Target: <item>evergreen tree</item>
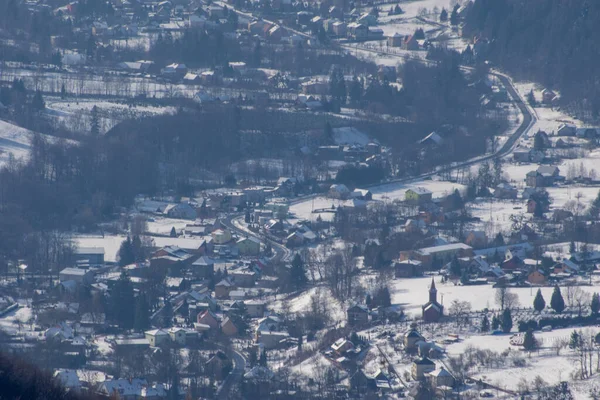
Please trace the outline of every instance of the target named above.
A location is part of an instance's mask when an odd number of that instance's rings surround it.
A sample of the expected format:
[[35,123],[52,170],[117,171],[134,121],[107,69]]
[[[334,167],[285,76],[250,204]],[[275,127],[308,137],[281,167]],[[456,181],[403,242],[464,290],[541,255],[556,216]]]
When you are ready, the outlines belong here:
[[137,234],[133,237],[132,244],[132,249],[134,257],[134,261],[137,262],[142,262],[146,260],[146,255],[140,238]]
[[418,40],[424,40],[425,38],[425,34],[422,28],[417,28],[414,33],[414,38]]
[[363,89],[362,85],[358,78],[354,76],[349,88],[349,95],[350,101],[353,106],[359,106],[361,102],[362,99]]
[[170,237],[175,238],[177,237],[177,233],[175,227],[172,227],[171,231],[170,232]]
[[245,212],[244,220],[246,224],[249,224],[251,219],[250,211],[247,209]]
[[[600,210],[600,191],[599,191],[596,198],[595,198],[590,207],[588,212],[591,217],[595,219],[599,218]],[[574,254],[574,251],[570,252]],[[573,243],[573,247],[574,249],[574,245]]]
[[505,245],[505,241],[503,236],[501,232],[499,232],[496,236],[494,240],[494,246],[498,247],[503,246]]
[[143,332],[150,328],[150,322],[149,307],[145,295],[141,294],[137,296],[135,305],[134,326],[135,331],[139,332]]
[[126,240],[122,242],[118,253],[119,257],[119,266],[125,266],[131,264],[135,262],[135,256],[131,239],[128,235]]
[[267,359],[267,354],[265,349],[263,348],[259,358],[259,365],[262,366],[266,367],[268,366]]
[[336,67],[331,71],[329,86],[330,84],[330,94],[333,100],[335,100],[331,103],[336,103],[340,106],[344,105],[346,101],[347,93],[345,81],[342,71]]
[[545,144],[544,139],[542,134],[538,131],[534,136],[534,144],[533,146],[535,150],[542,150],[545,148]]
[[123,329],[129,329],[133,328],[135,310],[134,306],[135,302],[133,286],[129,277],[126,273],[123,272],[115,283],[111,291],[110,304],[111,302],[111,310],[114,314],[113,316],[116,323]]
[[492,330],[498,330],[500,325],[500,321],[496,314],[494,315],[492,319],[492,323],[491,324]]
[[35,111],[41,111],[45,109],[45,103],[42,96],[41,91],[37,90],[34,95],[31,104],[32,109]]
[[469,283],[470,279],[469,275],[468,274],[466,269],[464,270],[463,270],[460,278],[461,284],[466,285]]
[[550,305],[552,309],[558,313],[562,313],[564,311],[565,307],[565,303],[561,292],[558,286],[559,285],[556,285],[553,292]]
[[457,4],[453,9],[453,10],[450,17],[450,21],[451,25],[455,26],[458,25],[459,19],[458,13],[459,5]]
[[490,327],[489,319],[488,318],[485,314],[481,322],[481,324],[480,331],[484,333],[489,331]]
[[290,277],[292,285],[297,289],[303,287],[307,282],[307,278],[303,260],[302,259],[299,254],[296,254],[293,259],[291,264]]
[[527,98],[527,102],[532,106],[536,106],[537,104],[537,102],[532,88],[529,93],[528,91]]
[[444,8],[442,8],[439,18],[440,22],[447,22],[448,20],[448,13],[446,9]]
[[594,293],[592,296],[592,301],[591,299],[590,307],[592,315],[597,315],[600,310],[600,297],[598,293]]
[[572,241],[571,240],[569,250],[569,254],[572,255],[576,253],[576,248],[575,243],[576,242]]
[[540,312],[544,309],[546,304],[541,292],[541,288],[540,290],[539,288],[534,299],[533,305],[535,310],[539,312]]
[[513,324],[512,317],[510,309],[507,308],[503,311],[501,324],[502,326],[502,330],[504,333],[508,333],[512,330]]
[[581,343],[581,337],[579,333],[575,330],[571,333],[569,344],[569,348],[574,349],[576,349],[580,347]]
[[67,95],[66,89],[64,83],[61,85],[61,89],[60,94],[61,99],[65,99]]
[[460,265],[460,263],[456,255],[455,255],[452,260],[450,266],[450,271],[453,276],[458,277],[462,275],[462,269]]
[[404,12],[399,5],[398,3],[394,8],[394,14],[397,15],[403,14]]
[[91,120],[90,127],[91,125],[90,131],[92,136],[98,136],[100,132],[100,124],[99,120],[98,109],[96,105],[94,105],[91,110]]
[[525,332],[523,346],[525,350],[530,352],[531,351],[535,350],[537,347],[537,342],[533,333],[533,329],[529,329]]
[[174,314],[173,309],[173,307],[170,301],[166,300],[162,311],[161,318],[162,326],[163,328],[167,328],[171,326],[172,324]]
[[333,130],[330,123],[328,122],[326,122],[324,128],[324,136],[328,143],[334,143],[334,135]]

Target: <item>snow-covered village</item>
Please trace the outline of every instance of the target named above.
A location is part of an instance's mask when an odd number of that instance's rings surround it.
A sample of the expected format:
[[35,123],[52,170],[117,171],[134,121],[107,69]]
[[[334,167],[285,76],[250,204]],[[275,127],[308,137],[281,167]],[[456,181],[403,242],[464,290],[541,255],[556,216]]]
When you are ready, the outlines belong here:
[[600,389],[600,89],[594,65],[600,54],[596,25],[600,4],[583,0],[393,0],[226,0],[0,0],[0,399],[111,399],[136,400],[265,399],[599,399]]

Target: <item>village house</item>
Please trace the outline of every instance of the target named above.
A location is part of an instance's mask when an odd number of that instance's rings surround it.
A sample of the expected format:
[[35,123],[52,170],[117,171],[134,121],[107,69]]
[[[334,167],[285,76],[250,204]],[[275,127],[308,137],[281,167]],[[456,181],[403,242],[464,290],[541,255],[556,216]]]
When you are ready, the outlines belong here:
[[407,259],[409,260],[398,261],[394,263],[395,277],[398,278],[409,278],[413,277],[422,276],[423,272],[422,267],[422,263],[417,260]]
[[184,346],[186,343],[186,336],[187,338],[186,330],[183,328],[177,327],[173,327],[168,329],[168,334],[170,338],[171,342],[181,346]]
[[232,239],[231,232],[230,234],[229,230],[218,228],[220,229],[217,229],[211,233],[212,238],[215,245],[222,245],[227,243],[231,241]]
[[197,319],[197,323],[199,324],[206,325],[210,327],[210,329],[217,329],[219,326],[219,322],[217,317],[212,311],[208,310],[198,314]]
[[186,74],[188,73],[188,68],[183,64],[174,63],[167,66],[161,70],[161,74],[167,78],[174,79],[182,78]]
[[260,253],[260,247],[261,243],[259,239],[258,239],[253,236],[247,236],[249,237],[242,238],[237,241],[236,244],[239,250],[240,255],[247,256],[258,256]]
[[227,278],[226,278],[218,282],[215,286],[215,298],[220,299],[228,299],[229,297],[230,292],[237,289],[236,285],[233,283],[231,279]]
[[405,193],[405,201],[409,203],[416,204],[424,204],[432,201],[432,192],[426,189],[421,187],[416,187],[418,188],[414,188],[408,189]]
[[258,331],[256,334],[256,343],[268,350],[273,349],[280,348],[285,345],[289,337],[289,333],[284,331]]
[[78,247],[75,251],[75,260],[78,265],[97,266],[103,266],[105,263],[105,251],[103,247]]
[[247,300],[243,302],[246,309],[247,314],[252,318],[261,318],[264,316],[266,309],[266,303],[262,301],[258,300]]
[[498,199],[516,199],[518,193],[517,189],[513,186],[505,182],[498,184],[495,188],[494,193],[494,197]]
[[69,267],[65,268],[59,272],[59,279],[61,283],[68,281],[72,281],[83,284],[92,284],[94,281],[94,276],[93,272],[88,269],[74,268]]
[[328,194],[329,197],[335,199],[346,199],[350,197],[350,192],[346,185],[342,184],[333,184],[330,188]]
[[470,245],[468,246],[480,248],[485,246],[487,243],[487,237],[484,231],[471,231],[467,233],[465,240],[465,244]]
[[411,368],[411,375],[414,380],[423,380],[427,374],[435,370],[435,363],[426,357],[422,357],[413,361]]
[[538,150],[533,149],[521,148],[517,148],[513,153],[513,160],[516,162],[521,162],[525,163],[534,162],[540,162],[545,158],[544,153]]
[[228,276],[232,279],[234,283],[237,288],[242,287],[254,287],[257,277],[257,272],[247,268],[242,267],[240,268],[232,269],[228,271]]
[[542,102],[545,104],[552,104],[553,101],[557,96],[555,92],[547,88],[542,90]]
[[403,39],[402,44],[402,49],[414,51],[415,50],[419,50],[419,44],[414,35],[408,35]]
[[363,24],[358,22],[353,22],[347,25],[347,33],[348,37],[354,40],[365,40],[368,36],[368,25]]
[[164,343],[169,341],[169,333],[161,329],[155,329],[153,330],[149,330],[144,333],[145,337],[148,341],[151,347],[157,347]]
[[195,209],[190,204],[186,203],[178,203],[176,204],[169,204],[164,208],[163,213],[170,218],[179,219],[188,219],[192,220],[196,219],[197,214]]
[[386,38],[386,42],[389,47],[401,47],[403,43],[403,36],[396,32],[394,34],[389,36]]
[[427,376],[433,386],[437,388],[443,386],[453,388],[455,384],[455,380],[452,374],[443,367],[440,368],[428,373]]
[[238,334],[238,329],[234,322],[228,317],[224,317],[226,318],[221,322],[220,326],[222,333],[229,337],[234,336]]
[[558,167],[552,166],[541,166],[535,171],[530,171],[526,176],[526,182],[527,186],[534,187],[543,187],[552,186],[556,181],[560,179],[560,171]]
[[579,265],[573,261],[568,259],[563,259],[555,264],[552,268],[553,268],[553,273],[556,274],[562,273],[565,274],[575,274],[579,273],[580,269]]
[[574,136],[576,135],[576,131],[577,129],[575,125],[569,124],[561,124],[557,130],[556,133],[557,136]]
[[348,325],[353,326],[362,326],[367,324],[369,320],[369,314],[368,310],[366,306],[360,305],[355,305],[347,308],[347,315]]
[[351,191],[350,198],[354,198],[356,199],[370,201],[372,200],[372,193],[367,189],[360,189],[356,188],[352,192]]
[[462,257],[469,257],[473,255],[473,251],[472,247],[463,243],[452,243],[443,245],[423,248],[413,251],[404,251],[400,253],[400,260],[414,259],[420,261],[424,268],[430,268],[434,266],[434,260],[439,264],[438,267],[440,267],[451,260],[454,256],[461,258]]
[[544,272],[540,270],[535,270],[528,274],[527,281],[530,283],[534,285],[545,285],[547,282],[547,278]]
[[193,275],[198,278],[211,278],[214,274],[214,264],[215,264],[214,260],[209,257],[205,256],[201,256],[195,261],[191,265],[191,270]]
[[418,342],[425,340],[421,334],[417,330],[417,325],[414,321],[410,326],[409,330],[404,334],[404,348],[407,353],[416,353],[418,350]]

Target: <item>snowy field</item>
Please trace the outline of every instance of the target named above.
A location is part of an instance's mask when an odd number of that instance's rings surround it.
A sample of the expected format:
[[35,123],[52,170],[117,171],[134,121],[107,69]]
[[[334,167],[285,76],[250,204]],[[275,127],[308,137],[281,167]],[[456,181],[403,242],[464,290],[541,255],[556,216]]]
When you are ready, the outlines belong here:
[[[467,287],[455,285],[451,282],[441,283],[440,278],[435,276],[436,287],[438,291],[438,301],[449,307],[453,300],[468,301],[471,305],[473,311],[499,308],[495,302],[495,289],[490,285],[476,285]],[[392,297],[392,303],[401,305],[408,315],[421,316],[421,306],[428,301],[428,290],[431,283],[431,276],[422,278],[402,279],[393,279],[390,283],[390,289]],[[520,307],[531,307],[538,288],[511,288],[510,291],[518,295]],[[600,281],[594,280],[592,286],[581,286],[582,290],[591,294],[600,291]],[[553,287],[542,287],[541,290],[547,304],[549,304]]]
[[[126,240],[126,236],[122,235],[104,235],[104,237],[100,236],[76,236],[72,238],[73,242],[80,248],[88,248],[92,247],[103,248],[105,253],[104,257],[106,262],[117,262],[118,258],[117,255],[122,242]],[[201,245],[203,238],[201,237],[179,237],[175,238],[167,237],[148,237],[146,238],[152,242],[153,247],[159,248],[167,246],[176,246],[185,249],[192,249],[197,248]]]
[[[320,216],[323,221],[332,221],[335,214],[333,209],[345,205],[350,204],[350,201],[341,200],[328,198],[324,196],[314,197],[291,205],[289,210],[291,215],[290,220],[302,220],[315,221]],[[313,210],[323,210],[328,209],[332,211],[313,213]]]
[[[525,359],[525,366],[512,366],[500,369],[482,369],[471,377],[482,379],[505,389],[516,390],[523,380],[531,386],[538,375],[549,385],[555,385],[562,381],[569,380],[576,399],[589,399],[589,389],[599,383],[597,378],[585,381],[574,380],[573,375],[578,370],[579,360],[575,353],[568,348],[563,350],[558,357],[551,349],[553,343],[558,340],[569,340],[571,334],[575,328],[553,330],[549,332],[535,332],[535,336],[541,348],[539,352],[534,352],[530,357],[523,353],[516,347],[509,344],[509,335],[480,335],[470,337],[458,343],[450,345],[446,348],[448,356],[457,356],[463,353],[469,347],[491,350],[500,353],[510,349],[509,357],[521,358]],[[600,332],[600,328],[578,328],[585,334],[595,335]]]
[[[5,121],[0,120],[0,165],[5,165],[8,161],[11,154],[15,159],[25,161],[28,157],[34,132]],[[41,136],[51,142],[56,142],[59,138],[41,134]],[[69,141],[70,143],[74,143],[73,141]]]
[[339,145],[351,144],[355,144],[363,146],[367,145],[369,143],[369,139],[368,135],[364,133],[353,127],[342,127],[338,128],[333,129],[334,142]]
[[418,187],[424,188],[432,192],[434,198],[439,198],[453,193],[455,189],[462,191],[465,189],[465,185],[445,181],[426,180],[409,183],[391,183],[374,186],[369,188],[373,195],[373,199],[387,201],[404,200],[406,191],[409,189],[414,189]]

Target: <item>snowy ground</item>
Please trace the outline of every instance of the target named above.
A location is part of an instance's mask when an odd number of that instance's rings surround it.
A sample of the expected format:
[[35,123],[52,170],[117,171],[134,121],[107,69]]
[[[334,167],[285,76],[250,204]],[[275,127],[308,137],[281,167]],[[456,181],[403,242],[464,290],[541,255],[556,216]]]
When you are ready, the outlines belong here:
[[409,189],[413,189],[420,187],[427,189],[433,193],[433,198],[439,198],[453,193],[457,188],[460,192],[465,189],[465,185],[445,181],[426,180],[410,183],[396,183],[384,184],[368,188],[373,194],[373,199],[381,200],[385,201],[404,200],[406,191]]
[[[438,301],[449,307],[453,300],[468,301],[471,305],[473,311],[499,308],[495,302],[495,289],[490,285],[478,285],[466,287],[455,285],[451,282],[441,283],[440,278],[436,276],[435,280],[438,293]],[[402,279],[393,279],[390,283],[390,289],[392,297],[392,303],[401,305],[408,315],[421,316],[421,306],[428,301],[428,289],[431,283],[431,276],[422,278]],[[520,307],[531,307],[538,288],[512,288],[509,290],[518,296]],[[600,281],[594,279],[593,286],[581,286],[582,290],[589,293],[600,292]],[[548,305],[550,300],[553,287],[542,287],[541,291]]]
[[19,308],[8,313],[2,317],[0,317],[0,330],[13,335],[19,334],[30,336],[37,336],[39,332],[31,332],[31,325],[28,323],[33,317],[32,309],[25,304],[21,304]]
[[[587,381],[573,380],[573,374],[577,372],[579,360],[571,349],[564,349],[558,357],[552,350],[551,346],[557,340],[569,340],[571,334],[575,328],[553,330],[549,332],[535,332],[535,336],[541,347],[540,352],[534,352],[530,357],[523,353],[517,348],[509,344],[509,335],[480,335],[470,337],[458,343],[450,345],[446,348],[448,356],[456,356],[461,354],[469,347],[485,349],[500,353],[510,349],[508,358],[517,357],[525,360],[525,366],[520,367],[512,365],[506,368],[498,369],[482,369],[471,377],[482,379],[497,386],[515,391],[524,379],[530,386],[538,375],[549,385],[555,385],[562,381],[571,381],[572,388],[577,399],[589,399],[589,388],[598,383],[597,377]],[[579,328],[586,336],[591,335],[595,336],[600,330],[596,328]]]
[[[77,236],[73,237],[73,242],[79,247],[99,247],[104,248],[106,262],[117,262],[117,255],[122,242],[126,240],[126,236],[122,235],[105,235],[103,236]],[[176,246],[185,249],[191,249],[198,248],[202,242],[203,238],[201,237],[178,237],[174,238],[168,237],[147,237],[148,240],[152,241],[154,247],[160,248],[167,246]]]
[[[5,121],[0,120],[0,165],[3,165],[7,163],[11,154],[16,159],[26,160],[28,157],[31,144],[31,140],[34,136],[34,132]],[[58,140],[57,138],[46,135],[42,135],[43,137],[52,142]]]

